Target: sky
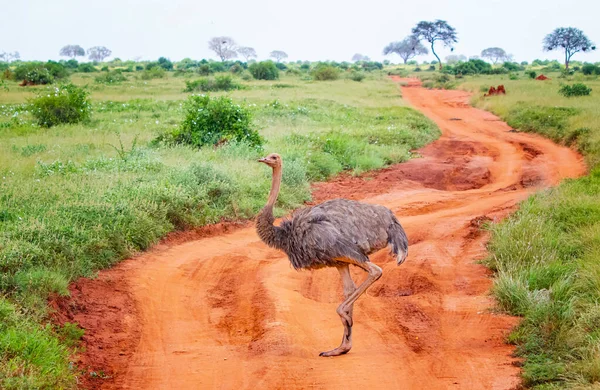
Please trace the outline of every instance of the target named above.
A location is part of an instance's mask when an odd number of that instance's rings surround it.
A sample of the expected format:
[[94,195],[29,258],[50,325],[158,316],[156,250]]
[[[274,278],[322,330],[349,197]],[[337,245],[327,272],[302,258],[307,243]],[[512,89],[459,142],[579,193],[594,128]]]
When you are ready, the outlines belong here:
[[[215,36],[231,36],[239,45],[254,47],[260,59],[267,59],[271,50],[284,50],[289,56],[288,60],[323,60],[350,61],[353,54],[360,53],[378,61],[386,59],[400,62],[398,57],[382,55],[383,47],[390,42],[402,40],[420,20],[443,19],[456,28],[459,40],[453,54],[478,55],[487,47],[502,47],[518,61],[531,61],[536,58],[563,59],[560,52],[542,52],[542,39],[555,28],[570,26],[580,28],[594,42],[600,45],[600,24],[593,15],[600,15],[600,0],[429,0],[395,1],[373,0],[366,1],[288,0],[97,0],[93,1],[59,0],[1,0],[0,51],[19,51],[23,60],[38,60],[59,59],[59,49],[68,44],[77,44],[83,47],[105,46],[113,51],[112,58],[155,60],[162,55],[174,61],[187,57],[194,59],[217,58],[208,48],[208,40]],[[600,62],[600,49],[590,53],[577,53],[573,60]],[[439,56],[443,58],[452,53],[440,45]],[[417,59],[430,61],[435,59],[431,53]]]

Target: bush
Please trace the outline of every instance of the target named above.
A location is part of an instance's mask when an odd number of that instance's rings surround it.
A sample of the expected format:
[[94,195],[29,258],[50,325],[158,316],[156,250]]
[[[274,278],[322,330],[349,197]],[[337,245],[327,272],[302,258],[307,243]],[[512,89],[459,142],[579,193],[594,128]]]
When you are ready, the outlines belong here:
[[354,81],[360,82],[364,80],[366,76],[365,76],[364,72],[352,72],[350,76],[350,80],[351,79]]
[[233,64],[229,69],[230,72],[234,74],[239,74],[243,72],[244,70],[244,68],[239,64]]
[[159,78],[163,78],[166,76],[166,72],[163,68],[159,67],[154,67],[150,69],[147,69],[141,73],[140,78],[143,80],[149,80]]
[[600,75],[600,67],[593,64],[586,64],[582,66],[581,70],[584,75]]
[[96,83],[109,84],[116,84],[127,80],[127,79],[120,69],[112,71],[105,73],[104,73],[94,78]]
[[78,72],[87,73],[97,72],[97,69],[90,63],[82,63],[81,65],[80,63],[77,69]]
[[279,79],[279,71],[276,66],[272,61],[261,61],[263,62],[252,63],[248,68],[249,71],[255,79],[260,80],[274,80]]
[[211,72],[214,73],[221,72],[225,72],[226,70],[225,66],[223,63],[219,62],[210,62],[208,65]]
[[186,81],[186,87],[183,92],[192,92],[199,91],[203,92],[218,91],[228,91],[238,89],[240,89],[241,86],[235,82],[235,81],[231,76],[227,75],[220,75],[222,76],[217,76],[213,79],[209,78],[202,78],[198,80],[192,81]]
[[88,120],[91,114],[91,105],[88,98],[89,94],[87,91],[72,84],[68,84],[62,86],[50,89],[48,91],[40,92],[36,98],[29,100],[30,108],[33,115],[40,126],[47,127],[51,127],[58,124],[70,124],[77,123]]
[[159,136],[157,140],[173,144],[183,144],[200,147],[207,145],[220,145],[225,142],[232,141],[244,142],[254,147],[261,146],[263,141],[253,126],[251,114],[249,110],[240,106],[227,97],[212,98],[207,95],[194,95],[189,97],[185,104],[186,116],[180,127],[172,132]]
[[283,71],[287,70],[287,66],[284,63],[278,62],[274,64],[279,70]]
[[537,77],[537,73],[536,72],[532,70],[532,71],[527,72],[527,75],[530,77],[528,78],[535,79]]
[[162,68],[166,70],[173,70],[173,63],[168,59],[164,57],[160,57],[158,60],[158,65]]
[[560,94],[566,97],[581,96],[587,96],[591,94],[592,89],[588,87],[582,83],[576,83],[572,85],[563,85],[559,90],[559,94]]
[[212,72],[210,66],[207,64],[202,64],[197,68],[197,72],[201,75],[207,76],[211,74]]
[[508,62],[504,62],[502,66],[505,69],[510,72],[513,72],[520,71],[524,70],[524,67],[516,63]]
[[52,61],[48,61],[47,63],[35,62],[20,64],[15,70],[15,79],[24,81],[30,85],[40,85],[53,83],[55,79],[62,79],[68,77],[68,71],[62,64]]
[[337,68],[329,65],[324,65],[322,66],[318,66],[314,69],[312,73],[312,77],[316,80],[322,81],[333,80],[337,80],[339,76],[339,72]]
[[452,73],[449,69],[449,73],[466,75],[483,74],[490,73],[492,70],[492,66],[488,63],[482,60],[476,59],[471,59],[469,61],[457,64],[454,68]]

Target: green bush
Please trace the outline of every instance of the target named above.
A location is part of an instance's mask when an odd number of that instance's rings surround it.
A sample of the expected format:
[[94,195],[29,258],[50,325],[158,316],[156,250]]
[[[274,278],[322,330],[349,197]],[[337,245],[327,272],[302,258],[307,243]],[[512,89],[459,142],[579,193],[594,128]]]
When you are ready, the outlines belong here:
[[263,62],[252,63],[248,68],[249,71],[255,79],[260,80],[274,80],[279,79],[279,71],[275,64],[271,61],[261,61]]
[[150,69],[146,69],[145,71],[141,72],[140,78],[143,80],[149,80],[159,78],[163,78],[166,76],[166,72],[162,67],[158,66]]
[[532,71],[527,72],[527,75],[530,77],[528,78],[535,79],[537,77],[537,73],[536,72],[532,70]]
[[87,73],[97,72],[97,69],[90,63],[82,63],[81,65],[80,63],[77,69],[78,72]]
[[110,84],[117,84],[121,82],[126,81],[127,79],[120,69],[119,69],[108,72],[104,73],[103,73],[95,77],[95,83]]
[[232,65],[229,69],[230,72],[234,74],[239,74],[243,72],[244,70],[244,69],[241,65],[236,63],[237,64]]
[[166,70],[173,70],[173,63],[168,59],[164,57],[160,57],[158,60],[158,65],[162,68]]
[[207,145],[219,145],[225,142],[232,141],[244,142],[254,147],[261,146],[263,141],[252,124],[252,117],[250,111],[226,97],[220,97],[212,98],[207,95],[194,95],[189,97],[185,104],[186,116],[180,127],[172,132],[161,135],[157,140],[173,144],[184,144],[199,147]]
[[600,75],[600,66],[597,66],[593,64],[586,64],[582,66],[581,70],[584,75]]
[[85,90],[72,84],[68,84],[53,88],[46,91],[40,92],[37,97],[29,100],[30,109],[38,124],[43,127],[51,127],[60,124],[70,124],[77,123],[88,120],[91,114],[91,105],[88,99],[89,93]]
[[228,91],[238,89],[241,87],[230,75],[220,75],[213,78],[203,78],[193,81],[186,81],[186,87],[183,92],[192,92],[199,91],[203,92],[218,91]]
[[316,80],[322,81],[333,80],[337,80],[339,77],[339,72],[337,68],[327,65],[322,66],[317,66],[312,72],[312,77]]
[[28,84],[33,85],[42,85],[54,83],[55,77],[51,72],[44,64],[40,63],[26,63],[18,66],[17,67],[14,72],[14,79],[20,81],[24,81]]
[[572,85],[563,85],[559,90],[559,94],[560,94],[566,97],[583,96],[587,96],[591,94],[592,89],[588,87],[582,83],[576,83]]
[[352,72],[349,77],[351,80],[355,81],[360,82],[364,80],[366,76],[365,76],[364,72]]

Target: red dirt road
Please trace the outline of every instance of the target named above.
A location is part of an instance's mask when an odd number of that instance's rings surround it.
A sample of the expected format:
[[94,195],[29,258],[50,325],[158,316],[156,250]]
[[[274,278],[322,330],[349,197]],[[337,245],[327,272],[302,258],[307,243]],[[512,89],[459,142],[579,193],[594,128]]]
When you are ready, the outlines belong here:
[[[77,321],[87,330],[85,338],[87,352],[81,355],[80,367],[104,371],[109,378],[92,380],[87,374],[81,381],[85,387],[109,389],[237,389],[241,388],[276,389],[326,388],[331,389],[510,389],[519,384],[519,369],[503,339],[517,319],[490,312],[493,302],[488,293],[491,283],[487,269],[475,262],[485,256],[486,235],[478,229],[483,221],[503,218],[536,189],[556,185],[562,178],[582,176],[586,168],[578,154],[541,137],[514,132],[494,115],[468,106],[469,94],[459,91],[428,90],[417,87],[415,80],[405,80],[410,84],[402,89],[403,97],[439,125],[443,137],[418,152],[424,157],[359,178],[343,176],[331,182],[315,186],[315,202],[339,196],[385,205],[395,211],[410,238],[409,258],[398,268],[384,250],[371,257],[383,270],[383,276],[354,306],[354,347],[348,355],[335,358],[320,358],[317,353],[338,346],[343,328],[335,310],[341,299],[341,283],[336,269],[295,272],[284,255],[259,241],[251,224],[226,231],[226,227],[189,242],[169,242],[101,274],[97,280],[81,280],[72,286],[72,299],[60,303],[62,320]],[[354,276],[361,281],[364,275],[357,271]]]

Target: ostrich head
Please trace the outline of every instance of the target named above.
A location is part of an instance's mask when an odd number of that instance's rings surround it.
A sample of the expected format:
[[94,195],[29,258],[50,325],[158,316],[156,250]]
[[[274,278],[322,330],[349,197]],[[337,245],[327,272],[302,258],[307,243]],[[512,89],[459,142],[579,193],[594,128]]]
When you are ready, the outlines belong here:
[[258,160],[260,162],[264,163],[269,166],[273,168],[280,167],[282,166],[282,161],[281,156],[275,153],[272,153],[265,157]]

